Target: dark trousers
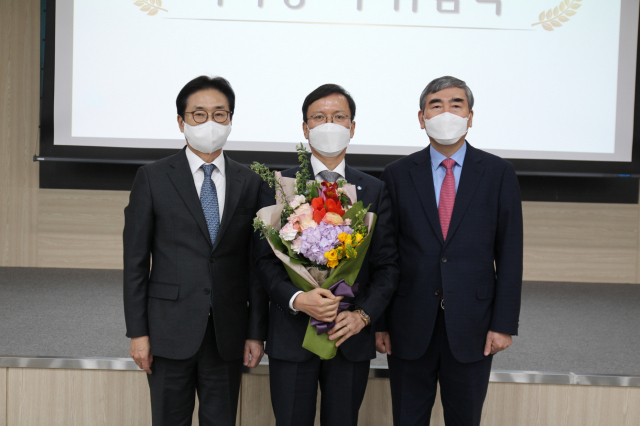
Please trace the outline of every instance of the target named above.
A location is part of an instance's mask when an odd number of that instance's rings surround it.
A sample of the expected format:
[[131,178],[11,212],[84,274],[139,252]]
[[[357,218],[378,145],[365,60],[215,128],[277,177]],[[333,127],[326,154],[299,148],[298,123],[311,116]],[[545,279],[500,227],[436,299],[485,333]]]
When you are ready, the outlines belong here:
[[212,320],[210,315],[209,320],[203,341],[197,353],[187,360],[174,360],[155,356],[151,368],[153,374],[147,375],[150,388],[153,426],[191,426],[196,392],[199,400],[198,418],[200,426],[235,426],[239,393],[242,373],[242,360],[224,361],[218,353]]
[[313,426],[316,414],[317,391],[319,383],[321,394],[320,422],[322,426],[357,426],[358,414],[365,392],[368,380],[370,361],[352,362],[347,360],[339,350],[334,359],[322,361],[317,355],[305,362],[292,362],[269,358],[270,382],[271,397],[277,426]]
[[392,355],[388,357],[393,410],[394,426],[428,426],[437,391],[437,383],[440,382],[440,391],[446,426],[480,426],[482,410],[488,387],[492,360],[492,354],[480,361],[469,363],[461,363],[456,360],[450,349],[445,327],[446,310],[439,308],[436,322],[430,344],[425,354],[417,360],[404,360]]

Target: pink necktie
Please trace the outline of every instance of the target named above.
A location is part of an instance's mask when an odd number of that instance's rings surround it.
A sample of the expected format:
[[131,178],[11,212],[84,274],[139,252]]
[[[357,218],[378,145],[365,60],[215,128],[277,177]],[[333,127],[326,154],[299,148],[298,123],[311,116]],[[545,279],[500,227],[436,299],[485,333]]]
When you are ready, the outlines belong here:
[[455,191],[455,179],[452,168],[456,163],[453,159],[448,158],[442,161],[442,165],[444,165],[446,169],[446,174],[441,187],[439,203],[438,209],[441,228],[443,234],[443,238],[446,240],[451,219],[451,217],[454,206],[456,192]]

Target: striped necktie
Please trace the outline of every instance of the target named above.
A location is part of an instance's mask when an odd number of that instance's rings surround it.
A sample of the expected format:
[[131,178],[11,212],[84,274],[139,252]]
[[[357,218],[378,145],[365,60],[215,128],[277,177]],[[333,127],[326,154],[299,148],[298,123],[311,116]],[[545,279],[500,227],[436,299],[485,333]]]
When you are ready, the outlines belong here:
[[455,178],[452,169],[456,163],[454,159],[447,158],[440,163],[446,168],[445,178],[442,183],[438,208],[441,227],[443,238],[446,240],[451,219],[452,212],[454,207],[456,193],[455,188]]

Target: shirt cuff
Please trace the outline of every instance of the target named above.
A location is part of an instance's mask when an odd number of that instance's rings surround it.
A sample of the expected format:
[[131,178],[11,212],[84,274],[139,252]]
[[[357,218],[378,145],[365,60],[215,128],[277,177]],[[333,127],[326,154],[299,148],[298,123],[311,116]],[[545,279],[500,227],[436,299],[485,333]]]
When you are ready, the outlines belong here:
[[299,312],[298,310],[294,309],[293,304],[296,297],[301,293],[303,293],[303,291],[298,291],[292,296],[289,302],[289,309],[294,312]]

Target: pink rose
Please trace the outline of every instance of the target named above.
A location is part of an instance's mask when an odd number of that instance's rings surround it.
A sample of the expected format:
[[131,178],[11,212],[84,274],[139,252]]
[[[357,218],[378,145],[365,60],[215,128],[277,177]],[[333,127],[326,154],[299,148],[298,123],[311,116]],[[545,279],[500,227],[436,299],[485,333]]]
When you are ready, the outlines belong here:
[[293,197],[289,204],[294,209],[305,203],[306,200],[304,196],[302,195],[297,195]]
[[313,215],[314,209],[307,203],[303,204],[294,211],[294,215],[296,216],[300,226],[300,230],[303,231],[308,228],[311,227],[315,228],[317,225],[313,219]]
[[342,225],[344,221],[340,215],[336,213],[328,212],[330,213],[326,213],[322,221],[327,224],[333,225],[336,226]]
[[343,225],[350,226],[352,222],[351,219],[344,219]]
[[291,223],[287,223],[279,232],[279,234],[282,239],[286,241],[290,241],[294,240],[297,235],[298,232]]
[[300,253],[300,249],[302,244],[302,239],[299,237],[295,239],[292,244],[292,251],[293,251],[298,254]]

